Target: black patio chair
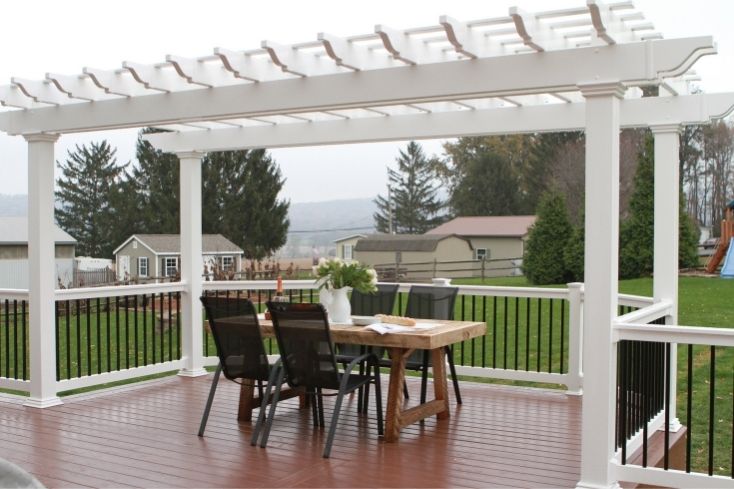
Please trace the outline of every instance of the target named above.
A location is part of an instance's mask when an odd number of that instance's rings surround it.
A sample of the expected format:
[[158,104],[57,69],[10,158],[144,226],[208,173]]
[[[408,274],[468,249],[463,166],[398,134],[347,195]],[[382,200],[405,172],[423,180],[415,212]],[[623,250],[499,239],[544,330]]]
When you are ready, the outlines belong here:
[[[454,307],[458,291],[458,287],[442,286],[412,286],[409,292],[406,307],[405,316],[420,319],[452,320],[454,316]],[[421,350],[413,353],[406,361],[406,370],[421,371],[421,404],[426,401],[428,370],[432,362],[430,352],[426,350]],[[461,396],[451,347],[447,346],[443,348],[448,358],[449,367],[457,403],[462,404]]]
[[[353,315],[372,316],[379,314],[392,314],[399,284],[378,284],[376,293],[363,293],[353,289],[350,299],[351,310]],[[369,352],[375,353],[379,360],[384,354],[384,348],[369,348],[361,345],[336,343],[337,361],[345,367],[357,357]],[[358,412],[367,412],[369,395],[369,383],[359,390],[358,401]],[[364,374],[365,363],[361,363],[359,373]]]
[[[270,409],[266,420],[263,412],[260,413],[253,437],[253,445],[256,444],[257,436],[262,428],[261,447],[266,447],[280,393],[282,381],[284,377],[291,388],[304,388],[320,405],[312,407],[314,422],[324,426],[323,415],[323,405],[320,401],[323,394],[322,389],[337,391],[335,405],[323,454],[324,459],[329,457],[333,440],[344,396],[371,382],[375,384],[375,395],[377,415],[378,433],[383,435],[383,424],[381,398],[381,389],[378,360],[374,353],[367,353],[356,358],[348,364],[343,373],[338,370],[325,309],[321,304],[311,304],[307,303],[295,304],[268,302],[267,306],[271,315],[282,362],[274,383],[269,384],[265,395],[270,397],[270,391],[274,388]],[[351,373],[360,362],[366,362],[368,373],[364,375]]]
[[228,379],[241,384],[245,380],[257,382],[259,397],[263,401],[263,381],[273,382],[276,370],[269,365],[262,338],[255,308],[252,302],[246,298],[236,298],[209,296],[202,296],[201,300],[205,308],[208,321],[217,350],[219,362],[213,378],[209,394],[197,436],[203,436],[221,372]]

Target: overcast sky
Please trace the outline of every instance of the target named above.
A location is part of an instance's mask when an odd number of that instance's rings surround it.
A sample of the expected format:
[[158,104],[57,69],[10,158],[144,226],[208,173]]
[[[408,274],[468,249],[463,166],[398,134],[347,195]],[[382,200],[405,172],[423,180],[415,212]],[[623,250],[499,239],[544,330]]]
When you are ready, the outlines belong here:
[[[0,29],[0,84],[9,83],[11,76],[40,79],[48,72],[76,75],[85,66],[108,69],[118,68],[124,60],[151,63],[164,61],[167,54],[195,57],[212,53],[212,48],[255,49],[266,39],[284,44],[314,40],[321,31],[343,36],[374,32],[374,24],[384,24],[398,29],[436,24],[440,15],[446,14],[463,21],[506,15],[509,7],[515,5],[530,11],[583,6],[585,0],[409,0],[364,0],[230,1],[138,0],[54,1],[26,0],[3,2]],[[284,192],[294,203],[357,197],[372,197],[384,191],[387,165],[393,165],[399,148],[406,143],[387,143],[273,150],[287,180]],[[720,54],[702,59],[694,68],[703,76],[702,88],[708,92],[732,91],[731,68],[734,64],[734,0],[638,0],[634,3],[666,38],[713,34]],[[12,194],[27,193],[26,146],[22,138],[0,135],[0,193]],[[118,161],[134,160],[135,129],[63,136],[57,145],[57,159],[64,159],[67,150],[75,145],[105,139],[118,149]],[[428,154],[441,152],[441,141],[424,141],[424,148]]]

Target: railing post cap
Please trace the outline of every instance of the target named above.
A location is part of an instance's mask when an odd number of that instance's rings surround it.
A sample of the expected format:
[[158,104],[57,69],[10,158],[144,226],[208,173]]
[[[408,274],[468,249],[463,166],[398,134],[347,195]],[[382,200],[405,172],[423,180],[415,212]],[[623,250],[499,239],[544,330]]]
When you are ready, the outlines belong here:
[[433,277],[432,282],[434,286],[447,286],[451,285],[451,279],[449,278],[434,278]]
[[570,289],[579,289],[583,288],[584,284],[583,282],[570,282],[572,283],[567,283],[567,287]]

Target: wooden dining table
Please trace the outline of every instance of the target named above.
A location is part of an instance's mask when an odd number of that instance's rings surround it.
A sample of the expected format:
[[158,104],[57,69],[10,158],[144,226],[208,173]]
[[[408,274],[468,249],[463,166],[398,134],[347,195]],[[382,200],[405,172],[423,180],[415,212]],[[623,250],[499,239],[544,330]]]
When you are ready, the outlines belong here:
[[[386,348],[391,359],[391,363],[385,419],[385,441],[394,442],[398,440],[402,428],[416,422],[434,415],[439,419],[446,419],[450,417],[448,398],[448,387],[444,347],[456,343],[482,336],[486,330],[486,324],[482,322],[419,319],[420,323],[435,323],[436,327],[429,329],[418,329],[405,332],[380,334],[361,326],[334,324],[330,326],[331,339],[336,343],[353,344]],[[433,373],[434,399],[408,408],[404,408],[402,391],[404,382],[407,358],[416,350],[430,350]],[[240,401],[239,420],[251,420],[251,413],[257,402],[254,396],[254,388],[252,383],[243,383],[240,393]],[[260,325],[263,337],[275,337],[272,321],[260,319]]]

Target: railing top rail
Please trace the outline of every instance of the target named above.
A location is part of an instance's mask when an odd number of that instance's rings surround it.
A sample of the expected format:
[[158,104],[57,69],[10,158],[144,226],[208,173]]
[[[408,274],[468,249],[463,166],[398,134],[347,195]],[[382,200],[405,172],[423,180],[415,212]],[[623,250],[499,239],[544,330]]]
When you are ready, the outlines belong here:
[[541,298],[564,299],[568,298],[568,290],[564,288],[517,287],[507,286],[462,285],[458,285],[460,294],[465,295],[488,296],[526,297],[533,298]]
[[55,290],[55,297],[57,301],[65,300],[88,299],[110,297],[139,295],[160,293],[181,292],[185,290],[186,282],[172,282],[161,284],[143,284],[118,286],[96,287]]
[[29,291],[26,289],[0,289],[0,300],[28,300],[29,296]]
[[667,301],[662,301],[644,307],[618,317],[616,321],[617,324],[628,323],[648,323],[670,314],[673,307],[671,303]]
[[734,347],[734,328],[719,328],[671,325],[654,325],[634,323],[616,324],[614,328],[614,341],[626,340],[643,341],[665,343],[675,343],[718,346]]
[[[277,280],[234,280],[232,281],[208,281],[203,283],[203,290],[207,291],[228,290],[273,290],[276,288]],[[309,289],[316,289],[317,286],[314,279],[306,280],[283,280],[283,288],[286,290]]]
[[619,305],[635,307],[643,308],[653,304],[654,299],[651,297],[641,296],[629,294],[618,294],[618,299]]

